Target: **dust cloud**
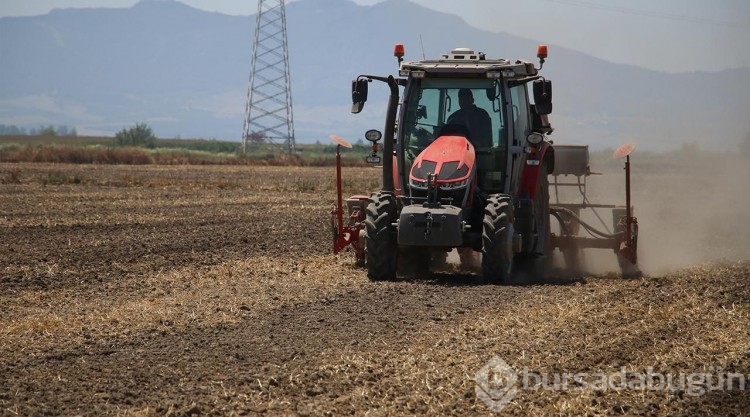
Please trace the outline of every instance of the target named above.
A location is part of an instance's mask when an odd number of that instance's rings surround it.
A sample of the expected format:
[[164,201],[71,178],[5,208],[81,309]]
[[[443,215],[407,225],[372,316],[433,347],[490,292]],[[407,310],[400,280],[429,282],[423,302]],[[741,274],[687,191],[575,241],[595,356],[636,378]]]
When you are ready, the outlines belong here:
[[[637,152],[631,155],[631,177],[632,203],[639,225],[638,255],[640,268],[647,274],[661,274],[688,266],[706,263],[744,261],[750,260],[750,216],[747,209],[750,204],[750,158],[731,153],[715,153],[703,151],[678,151],[658,153]],[[611,154],[592,154],[591,169],[604,174],[588,177],[588,196],[591,203],[611,203],[625,205],[625,189],[624,160],[611,160]],[[610,250],[586,250],[585,257],[587,266],[593,273],[618,270],[615,257]],[[601,208],[598,212],[606,222],[611,222],[611,213]],[[596,225],[602,224],[589,214],[585,219]]]
[[[660,275],[687,267],[708,263],[728,263],[750,260],[750,157],[729,153],[715,153],[693,150],[652,153],[635,151],[631,156],[631,202],[639,224],[638,265],[646,275]],[[595,173],[585,179],[587,202],[594,204],[614,204],[625,207],[625,182],[624,159],[613,160],[611,152],[596,152],[591,154],[591,171]],[[600,275],[620,272],[616,254],[610,249],[585,249],[582,254],[584,274]],[[601,231],[611,234],[613,227],[613,217],[611,208],[583,209],[579,215],[587,223]],[[577,186],[558,186],[555,192],[554,179],[551,175],[550,203],[582,203],[584,199]],[[567,273],[562,255],[558,249],[552,253],[553,273]],[[447,262],[457,265],[461,263],[456,250],[448,254]],[[575,176],[558,176],[558,183],[578,183]],[[551,218],[551,231],[556,234],[560,233],[557,221]],[[481,258],[477,256],[475,267],[478,271]],[[589,236],[582,227],[579,236]]]

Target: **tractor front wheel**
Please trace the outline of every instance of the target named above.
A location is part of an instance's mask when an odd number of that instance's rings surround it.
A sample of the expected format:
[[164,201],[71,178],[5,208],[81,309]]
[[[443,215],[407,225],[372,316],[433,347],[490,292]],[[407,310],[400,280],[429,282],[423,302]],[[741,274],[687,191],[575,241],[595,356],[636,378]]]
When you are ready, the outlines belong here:
[[381,281],[392,280],[396,278],[396,271],[398,251],[396,236],[391,230],[397,211],[395,198],[391,194],[380,192],[372,195],[366,209],[365,228],[365,261],[368,278],[372,281]]
[[513,247],[512,243],[514,234],[513,221],[513,204],[510,196],[502,194],[494,194],[489,196],[484,214],[482,239],[483,243],[482,254],[482,283],[505,284],[510,278],[513,261]]

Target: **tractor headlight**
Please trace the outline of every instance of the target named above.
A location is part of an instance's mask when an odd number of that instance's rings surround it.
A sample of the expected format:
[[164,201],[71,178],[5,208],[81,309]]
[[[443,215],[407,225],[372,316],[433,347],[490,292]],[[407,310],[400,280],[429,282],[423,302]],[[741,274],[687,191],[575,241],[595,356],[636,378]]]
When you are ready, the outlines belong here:
[[368,130],[365,134],[365,138],[369,141],[374,143],[379,141],[382,137],[382,136],[381,132],[375,129],[370,129],[372,130]]
[[544,139],[544,135],[541,134],[536,132],[531,132],[527,137],[527,142],[532,145],[537,145],[541,144]]
[[442,189],[447,190],[459,189],[464,188],[466,187],[468,183],[468,179],[465,179],[465,180],[454,182],[443,184],[439,187]]
[[427,182],[422,180],[410,179],[410,186],[413,188],[423,189],[427,189]]

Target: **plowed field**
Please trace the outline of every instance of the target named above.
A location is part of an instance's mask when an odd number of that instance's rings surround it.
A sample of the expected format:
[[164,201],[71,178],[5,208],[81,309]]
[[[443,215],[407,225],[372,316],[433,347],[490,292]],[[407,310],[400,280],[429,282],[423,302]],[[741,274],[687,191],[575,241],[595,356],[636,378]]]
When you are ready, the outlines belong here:
[[[653,164],[634,165],[634,202],[641,227],[641,259],[646,276],[624,280],[611,271],[612,252],[602,251],[586,254],[592,273],[540,285],[512,286],[472,285],[470,274],[453,265],[422,279],[371,283],[349,254],[332,255],[329,229],[333,168],[265,167],[185,167],[7,164],[0,166],[0,383],[0,415],[335,415],[492,415],[537,415],[750,415],[750,315],[750,230],[747,213],[749,164],[712,164],[710,174],[685,164]],[[346,168],[345,194],[369,193],[379,187],[379,172],[373,169]],[[622,196],[619,166],[604,169],[617,177],[598,191],[592,189],[592,198]]]

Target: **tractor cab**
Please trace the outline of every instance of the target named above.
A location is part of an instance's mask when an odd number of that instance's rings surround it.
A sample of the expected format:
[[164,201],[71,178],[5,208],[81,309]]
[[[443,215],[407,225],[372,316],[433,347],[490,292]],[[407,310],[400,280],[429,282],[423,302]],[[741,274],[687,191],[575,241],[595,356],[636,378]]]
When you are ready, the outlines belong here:
[[[542,116],[534,105],[529,104],[528,83],[551,92],[550,82],[541,80],[537,69],[531,62],[487,58],[485,54],[466,48],[459,48],[442,55],[440,59],[400,63],[399,73],[404,89],[399,113],[395,147],[396,165],[395,191],[404,197],[404,203],[413,205],[442,204],[461,208],[461,221],[467,225],[462,242],[451,242],[455,245],[481,248],[481,235],[468,230],[481,231],[488,196],[498,193],[518,195],[522,184],[518,180],[528,160],[546,154],[550,171],[553,159],[552,150],[540,134],[545,132],[539,128],[529,143],[528,138],[534,131],[534,121]],[[549,95],[539,94],[540,108],[551,110]],[[528,174],[539,182],[541,173],[533,172]],[[539,59],[544,59],[545,52],[542,48]],[[430,183],[430,175],[434,175],[434,182]],[[409,234],[401,232],[400,239]],[[533,200],[525,205],[531,208]],[[409,209],[409,216],[416,215]]]
[[[538,75],[547,53],[546,46],[539,46],[540,68],[536,68],[531,62],[520,60],[490,59],[483,53],[467,48],[458,48],[442,55],[439,60],[403,61],[403,46],[397,45],[395,51],[400,63],[399,74],[401,78],[392,79],[393,84],[403,87],[403,97],[396,88],[396,100],[389,104],[389,113],[394,111],[394,124],[399,127],[392,132],[396,140],[393,149],[397,157],[398,174],[394,178],[398,193],[411,196],[414,188],[409,180],[412,166],[420,153],[442,136],[464,137],[474,149],[476,168],[476,184],[486,193],[511,192],[517,189],[519,184],[509,181],[524,155],[531,151],[530,147],[543,147],[542,136],[534,135],[535,144],[526,141],[531,133],[548,134],[553,131],[546,118],[551,111],[551,82]],[[374,79],[389,82],[384,77],[361,76],[353,84],[354,113],[360,112],[367,96],[367,82]],[[533,87],[534,105],[529,102],[529,82]],[[387,124],[384,136],[388,139],[391,126]]]
[[[401,184],[409,184],[401,189],[406,196],[418,195],[426,180],[423,173],[435,170],[424,166],[425,161],[421,159],[418,169],[413,169],[414,162],[420,154],[439,139],[437,148],[443,149],[449,142],[460,153],[449,155],[458,160],[449,162],[458,162],[467,159],[458,154],[471,148],[473,154],[471,166],[460,164],[464,170],[481,169],[482,188],[501,190],[508,154],[507,118],[500,91],[499,80],[491,80],[452,78],[419,78],[407,84],[397,136],[397,155],[402,156],[398,161]],[[442,179],[457,175],[450,172],[442,173]],[[442,140],[443,136],[461,139]],[[493,175],[501,181],[492,182]],[[469,143],[462,147],[462,141]],[[481,166],[474,165],[481,161]]]

